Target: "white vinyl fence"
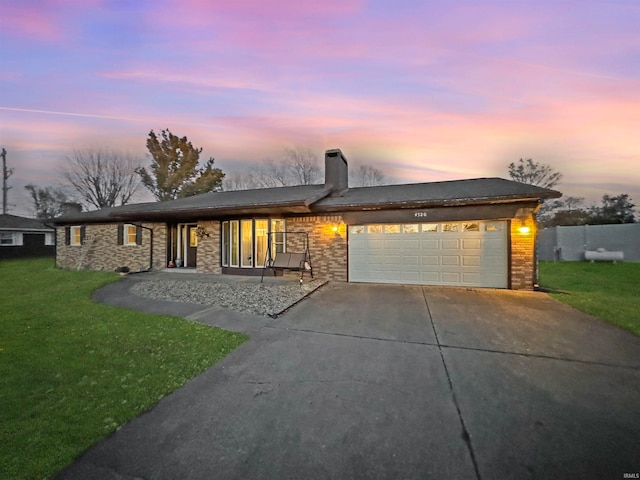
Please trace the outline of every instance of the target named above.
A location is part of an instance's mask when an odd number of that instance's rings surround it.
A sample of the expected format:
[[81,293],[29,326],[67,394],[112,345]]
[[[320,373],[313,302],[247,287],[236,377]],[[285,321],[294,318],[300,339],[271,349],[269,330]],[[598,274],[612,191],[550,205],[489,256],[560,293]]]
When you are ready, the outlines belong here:
[[585,261],[585,251],[597,251],[601,249],[612,251],[623,252],[624,261],[640,262],[640,222],[631,224],[599,225],[569,226],[561,226],[538,230],[538,259],[545,261]]

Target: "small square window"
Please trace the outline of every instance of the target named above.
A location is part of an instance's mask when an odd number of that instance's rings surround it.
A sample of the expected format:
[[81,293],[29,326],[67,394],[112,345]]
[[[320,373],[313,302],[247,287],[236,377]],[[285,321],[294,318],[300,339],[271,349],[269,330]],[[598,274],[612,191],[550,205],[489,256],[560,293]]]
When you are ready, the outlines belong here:
[[366,232],[366,227],[364,226],[359,225],[355,226],[352,226],[350,230],[352,234],[362,234]]
[[417,224],[404,224],[402,227],[402,232],[405,233],[418,233],[419,229],[419,225]]
[[368,228],[368,233],[382,233],[383,230],[382,225],[369,225]]
[[464,223],[463,226],[463,231],[468,232],[474,231],[478,231],[480,230],[479,225],[478,223]]
[[429,233],[438,232],[438,224],[422,224],[422,232]]
[[445,232],[458,232],[458,224],[452,223],[446,223],[442,225],[442,231]]
[[502,231],[502,223],[498,222],[487,222],[485,225],[485,231]]
[[384,228],[384,232],[387,233],[400,233],[400,225],[385,225]]

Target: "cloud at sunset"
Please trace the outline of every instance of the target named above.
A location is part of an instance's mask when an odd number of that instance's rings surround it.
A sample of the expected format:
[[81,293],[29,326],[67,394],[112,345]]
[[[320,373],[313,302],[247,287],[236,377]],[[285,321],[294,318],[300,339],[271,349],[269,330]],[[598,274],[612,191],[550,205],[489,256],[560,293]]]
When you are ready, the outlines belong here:
[[637,33],[640,10],[634,3],[585,1],[539,2],[398,2],[330,1],[319,4],[289,0],[284,2],[178,0],[151,2],[64,1],[20,2],[0,0],[8,26],[0,31],[2,71],[0,75],[0,145],[8,149],[18,177],[41,182],[52,181],[71,149],[86,146],[115,146],[144,158],[147,132],[167,128],[188,138],[225,171],[237,171],[280,154],[285,146],[299,145],[311,148],[321,156],[325,148],[341,148],[352,164],[372,164],[399,181],[445,180],[486,176],[507,176],[506,164],[522,157],[548,163],[564,174],[563,193],[598,198],[604,193],[628,193],[640,204],[640,175],[635,167],[640,150],[637,132],[640,125],[640,51]]

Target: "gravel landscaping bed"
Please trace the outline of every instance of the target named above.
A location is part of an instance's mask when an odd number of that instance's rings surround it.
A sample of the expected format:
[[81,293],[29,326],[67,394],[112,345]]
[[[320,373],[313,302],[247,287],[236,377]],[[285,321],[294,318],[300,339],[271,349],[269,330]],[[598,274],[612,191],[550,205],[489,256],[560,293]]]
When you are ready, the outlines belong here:
[[205,282],[194,280],[150,280],[140,282],[133,286],[131,291],[136,295],[160,300],[193,303],[212,306],[218,306],[245,313],[264,316],[273,316],[280,313],[317,289],[326,282],[315,280],[301,284],[277,284]]

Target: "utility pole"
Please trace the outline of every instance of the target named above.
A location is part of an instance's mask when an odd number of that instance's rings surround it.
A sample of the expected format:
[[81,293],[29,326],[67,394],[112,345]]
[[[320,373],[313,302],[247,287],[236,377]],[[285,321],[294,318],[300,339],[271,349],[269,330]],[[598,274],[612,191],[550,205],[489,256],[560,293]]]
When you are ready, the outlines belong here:
[[7,181],[12,174],[14,169],[7,169],[6,162],[6,151],[3,147],[0,155],[2,158],[3,168],[2,166],[3,178],[3,214],[7,214],[8,206],[8,200],[7,198],[8,190],[12,188],[7,186]]

